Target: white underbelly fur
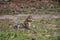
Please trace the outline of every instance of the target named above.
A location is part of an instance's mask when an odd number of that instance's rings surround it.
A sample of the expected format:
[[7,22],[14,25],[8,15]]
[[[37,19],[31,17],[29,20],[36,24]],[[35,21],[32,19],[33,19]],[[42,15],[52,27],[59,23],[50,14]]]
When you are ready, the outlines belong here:
[[28,24],[30,28],[31,24],[31,23],[29,22]]

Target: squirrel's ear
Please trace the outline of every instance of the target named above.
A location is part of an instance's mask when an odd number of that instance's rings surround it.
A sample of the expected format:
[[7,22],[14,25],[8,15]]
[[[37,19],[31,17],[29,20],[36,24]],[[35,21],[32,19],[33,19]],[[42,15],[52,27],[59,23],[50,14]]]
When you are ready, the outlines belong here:
[[30,17],[32,17],[31,13],[29,16]]

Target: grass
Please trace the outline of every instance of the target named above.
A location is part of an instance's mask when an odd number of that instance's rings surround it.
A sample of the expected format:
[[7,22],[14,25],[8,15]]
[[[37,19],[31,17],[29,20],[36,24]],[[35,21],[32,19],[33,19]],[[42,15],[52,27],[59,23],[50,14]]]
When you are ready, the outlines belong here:
[[[17,32],[17,31],[10,32],[9,30],[11,30],[11,29],[9,29],[9,25],[6,24],[0,24],[0,28],[2,26],[3,29],[2,29],[2,31],[0,31],[0,40],[33,40],[34,39],[34,40],[60,40],[60,35],[59,32],[57,31],[57,29],[53,29],[56,28],[54,27],[54,28],[53,27],[51,28],[51,26],[49,27],[47,29],[46,24],[59,24],[60,21],[59,19],[55,19],[48,22],[45,21],[34,21],[34,22],[32,22],[31,30],[26,30],[21,32]],[[35,26],[34,28],[33,26]],[[60,28],[60,27],[59,27]],[[59,30],[60,30],[60,29]],[[59,35],[58,35],[59,34]]]
[[45,35],[38,36],[38,34],[36,35],[28,34],[24,33],[20,33],[8,32],[0,32],[0,40],[33,40],[31,39],[40,40],[59,40],[60,38],[60,36],[49,36],[47,35],[43,36]]

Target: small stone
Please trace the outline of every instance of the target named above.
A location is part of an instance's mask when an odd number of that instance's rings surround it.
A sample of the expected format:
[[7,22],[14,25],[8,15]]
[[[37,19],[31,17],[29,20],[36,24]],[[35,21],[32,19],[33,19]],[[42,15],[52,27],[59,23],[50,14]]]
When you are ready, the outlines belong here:
[[32,40],[35,40],[35,38],[32,38]]

